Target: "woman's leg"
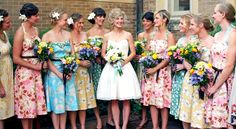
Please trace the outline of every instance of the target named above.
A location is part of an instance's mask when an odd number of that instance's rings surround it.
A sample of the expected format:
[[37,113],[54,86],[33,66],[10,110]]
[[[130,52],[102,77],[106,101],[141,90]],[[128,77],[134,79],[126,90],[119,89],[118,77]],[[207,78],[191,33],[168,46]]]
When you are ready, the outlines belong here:
[[162,129],[167,129],[168,123],[168,109],[166,108],[165,108],[161,109],[162,125]]
[[79,110],[80,126],[81,128],[79,129],[85,129],[85,125],[86,115],[86,110]]
[[4,121],[2,120],[0,120],[0,129],[4,129]]
[[107,110],[107,120],[108,118],[107,122],[108,124],[113,125],[114,125],[112,113],[111,104],[111,100],[109,103],[108,101]]
[[21,119],[21,124],[22,122],[23,129],[32,129],[32,121],[34,120],[30,119]]
[[70,123],[71,125],[71,129],[77,129],[76,123],[77,111],[73,111],[69,112]]
[[102,121],[100,115],[98,106],[97,108],[96,106],[93,110],[96,117],[97,123],[97,127],[95,128],[100,129],[102,128]]
[[59,119],[60,129],[66,129],[66,120],[67,116],[66,118],[67,114],[66,112],[62,114],[60,114]]
[[127,129],[128,121],[129,121],[130,109],[130,101],[129,100],[125,100],[124,102],[123,100],[123,122],[122,129]]
[[190,123],[182,122],[183,128],[184,129],[190,129]]
[[142,106],[142,111],[141,116],[142,114],[141,119],[141,121],[139,125],[139,127],[143,127],[145,123],[146,125],[147,121],[147,116],[146,109],[147,111],[146,106]]
[[150,109],[153,126],[153,129],[159,129],[158,118],[158,114],[159,116],[158,112],[158,108],[157,110],[156,106],[150,106]]
[[59,129],[59,124],[60,120],[59,119],[59,115],[56,114],[52,112],[51,115],[52,120],[54,128],[55,129]]
[[113,118],[115,125],[116,129],[120,129],[120,125],[119,127],[120,121],[119,122],[120,119],[120,111],[119,106],[118,102],[119,104],[118,100],[112,100],[111,102],[112,104],[111,105]]

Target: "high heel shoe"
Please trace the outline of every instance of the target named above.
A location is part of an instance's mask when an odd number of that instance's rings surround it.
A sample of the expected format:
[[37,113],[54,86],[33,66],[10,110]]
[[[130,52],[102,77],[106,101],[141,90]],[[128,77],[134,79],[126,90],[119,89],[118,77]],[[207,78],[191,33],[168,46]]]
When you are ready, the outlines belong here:
[[141,125],[139,125],[135,128],[138,129],[142,129],[147,126],[148,122],[148,120],[144,120],[146,121]]
[[108,123],[106,123],[106,127],[109,129],[115,129],[115,126]]

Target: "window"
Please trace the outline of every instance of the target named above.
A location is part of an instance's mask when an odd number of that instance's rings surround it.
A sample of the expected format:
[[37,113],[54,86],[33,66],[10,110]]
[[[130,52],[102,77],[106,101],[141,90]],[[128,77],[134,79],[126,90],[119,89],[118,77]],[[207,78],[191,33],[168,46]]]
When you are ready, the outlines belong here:
[[178,17],[184,14],[188,13],[192,10],[191,6],[192,2],[192,0],[167,0],[166,2],[166,6],[167,10],[169,10],[173,17]]

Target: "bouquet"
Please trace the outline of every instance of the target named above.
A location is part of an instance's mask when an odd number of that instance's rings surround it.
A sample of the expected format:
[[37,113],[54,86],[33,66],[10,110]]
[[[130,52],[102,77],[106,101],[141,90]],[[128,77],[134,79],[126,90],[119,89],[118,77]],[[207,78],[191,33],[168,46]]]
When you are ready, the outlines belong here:
[[118,72],[120,76],[123,74],[121,61],[125,60],[122,58],[124,58],[124,54],[123,52],[118,49],[120,48],[114,48],[113,46],[109,46],[106,53],[105,59],[106,61],[114,66],[116,72]]
[[145,68],[153,68],[154,67],[159,63],[160,59],[158,57],[157,53],[156,53],[152,51],[146,51],[140,56],[142,56],[139,61],[144,67]]
[[82,42],[84,43],[80,44],[79,57],[80,60],[89,60],[93,62],[94,62],[96,57],[98,56],[98,52],[97,51],[93,49],[92,45],[91,45],[87,42]]
[[46,42],[40,42],[40,41],[36,39],[34,42],[35,42],[34,51],[36,56],[38,57],[39,61],[46,61],[48,60],[50,56],[54,51],[50,44]]
[[144,51],[145,47],[144,49],[146,42],[147,44],[147,40],[145,39],[141,41],[135,41],[134,43],[136,51],[136,55],[141,55]]
[[170,61],[170,63],[171,65],[180,64],[182,63],[182,59],[181,54],[183,54],[184,49],[179,47],[175,45],[176,46],[170,46],[167,51],[168,58]]
[[94,36],[96,37],[90,37],[88,38],[88,42],[93,48],[93,49],[97,51],[97,53],[100,53],[101,51],[102,46],[103,42],[103,38],[99,36]]
[[213,69],[211,64],[201,61],[200,61],[196,63],[190,71],[190,83],[194,86],[200,86],[199,91],[199,96],[202,100],[204,97],[204,92],[201,91],[205,89],[206,89],[208,84],[213,80]]
[[198,46],[199,42],[197,41],[193,41],[189,43],[188,43],[181,54],[181,57],[185,59],[193,66],[195,62],[199,61],[201,56],[201,54],[197,46]]
[[64,85],[66,85],[66,76],[70,74],[71,73],[77,72],[76,71],[78,67],[78,63],[79,65],[80,61],[79,59],[75,59],[77,58],[73,55],[68,55],[61,59],[63,66],[63,77]]

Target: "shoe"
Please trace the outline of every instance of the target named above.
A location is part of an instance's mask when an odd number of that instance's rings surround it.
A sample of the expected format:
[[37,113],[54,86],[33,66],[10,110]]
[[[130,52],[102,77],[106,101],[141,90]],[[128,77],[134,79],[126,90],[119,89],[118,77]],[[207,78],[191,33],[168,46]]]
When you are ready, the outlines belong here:
[[148,120],[146,120],[143,125],[138,125],[136,129],[143,129],[146,125],[147,127],[148,121]]
[[106,123],[106,127],[109,129],[115,129],[115,126],[108,123]]

